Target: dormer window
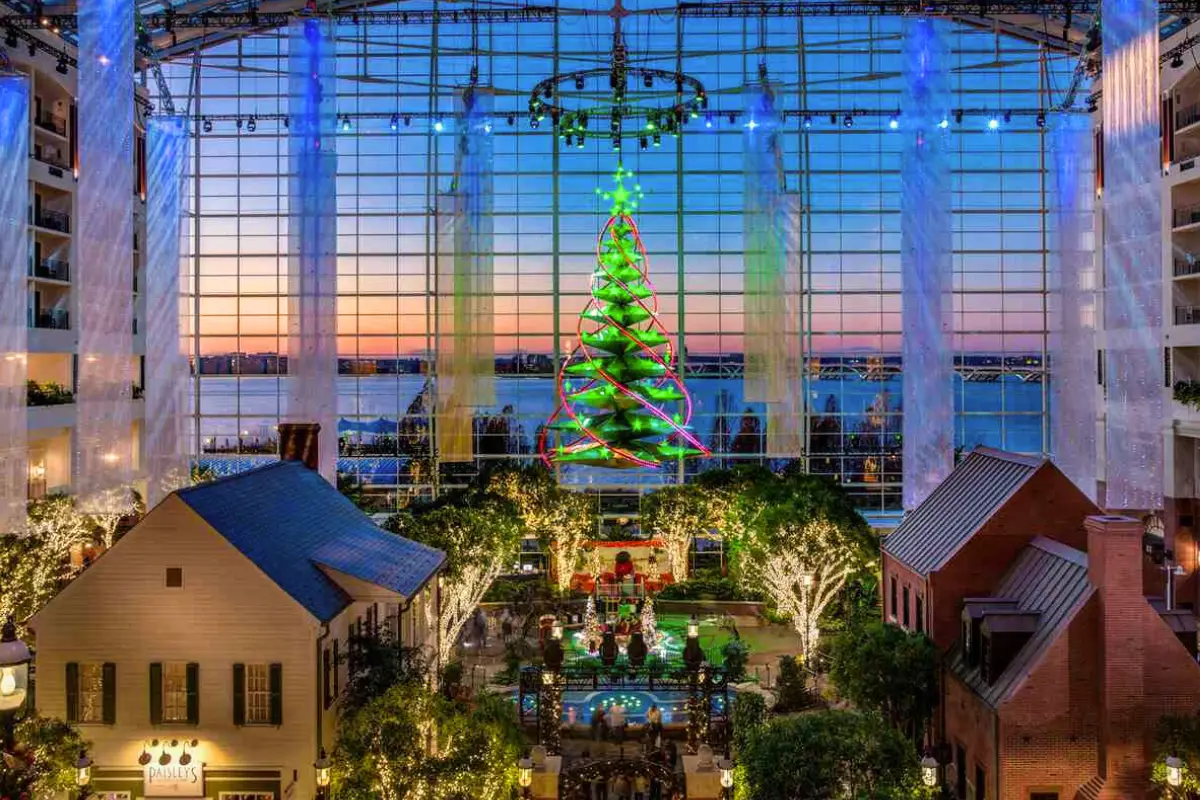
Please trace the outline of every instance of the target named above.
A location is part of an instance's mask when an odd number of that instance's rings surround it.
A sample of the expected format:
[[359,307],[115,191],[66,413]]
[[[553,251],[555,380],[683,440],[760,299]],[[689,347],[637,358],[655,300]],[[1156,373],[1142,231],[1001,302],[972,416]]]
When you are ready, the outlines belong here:
[[981,647],[980,625],[985,615],[990,612],[1009,611],[1017,611],[1017,601],[1012,599],[996,597],[965,598],[961,621],[961,638],[964,655],[968,667],[978,666]]
[[1040,617],[1039,612],[1027,612],[1005,609],[985,613],[981,626],[980,649],[979,657],[982,679],[990,685],[996,682],[1036,631]]

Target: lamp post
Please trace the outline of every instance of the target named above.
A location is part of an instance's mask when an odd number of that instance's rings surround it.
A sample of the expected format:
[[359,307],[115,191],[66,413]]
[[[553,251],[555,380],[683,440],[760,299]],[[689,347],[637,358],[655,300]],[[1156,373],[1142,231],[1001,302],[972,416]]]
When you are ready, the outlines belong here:
[[733,762],[727,756],[716,760],[716,765],[720,773],[720,784],[722,788],[722,797],[727,800],[732,796],[732,788],[734,783]]
[[518,760],[518,783],[521,789],[522,797],[527,798],[531,797],[531,789],[533,770],[533,763],[531,758],[526,757]]
[[319,753],[319,757],[313,765],[315,773],[315,781],[318,788],[318,797],[323,798],[328,797],[328,789],[331,779],[331,763],[323,747]]
[[1182,763],[1181,759],[1175,756],[1170,756],[1165,759],[1166,775],[1166,780],[1169,787],[1171,787],[1171,793],[1173,797],[1182,783]]
[[76,775],[75,776],[75,781],[78,788],[78,799],[83,800],[89,796],[90,792],[90,785],[92,761],[87,755],[86,750],[83,750],[75,764]]
[[15,625],[10,615],[0,630],[0,713],[4,719],[4,749],[10,752],[14,743],[14,728],[17,714],[24,707],[28,688],[28,678],[31,655],[28,646],[17,637]]
[[936,788],[938,784],[938,773],[939,763],[929,752],[921,759],[920,764],[922,784],[928,789],[932,790]]

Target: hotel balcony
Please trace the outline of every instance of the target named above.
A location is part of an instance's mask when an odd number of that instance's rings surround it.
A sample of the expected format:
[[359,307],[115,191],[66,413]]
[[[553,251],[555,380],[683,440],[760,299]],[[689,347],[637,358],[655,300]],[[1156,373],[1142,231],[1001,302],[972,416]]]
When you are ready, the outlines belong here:
[[70,268],[68,262],[51,258],[45,258],[32,264],[30,270],[30,276],[36,278],[64,282],[70,282]]
[[70,330],[69,317],[69,311],[62,309],[52,309],[50,310],[44,310],[36,314],[30,311],[30,327],[41,329],[54,330]]
[[41,129],[65,138],[67,133],[66,120],[57,120],[48,112],[44,111],[40,114],[35,116],[35,125]]
[[33,224],[41,228],[66,234],[70,232],[70,215],[68,212],[43,209],[34,214],[33,220]]

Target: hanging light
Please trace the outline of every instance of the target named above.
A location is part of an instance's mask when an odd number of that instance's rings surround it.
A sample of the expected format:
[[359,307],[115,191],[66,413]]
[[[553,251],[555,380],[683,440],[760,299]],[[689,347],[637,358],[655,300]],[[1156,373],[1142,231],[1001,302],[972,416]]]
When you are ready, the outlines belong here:
[[523,789],[528,789],[532,783],[533,763],[531,758],[521,758],[518,762],[518,784]]
[[575,74],[575,86],[576,90],[583,90],[585,87],[585,80],[583,74]]
[[1003,115],[1003,121],[1007,124],[1011,122],[1012,116],[1012,111],[1005,111]]
[[412,119],[411,115],[407,114],[403,118],[403,122],[405,127],[410,127],[411,125]]
[[728,115],[728,120],[731,125],[736,123],[736,119],[737,117],[736,112],[730,112]]
[[621,151],[621,138],[618,136],[614,136],[612,139],[612,151]]
[[26,700],[29,666],[31,659],[30,649],[17,635],[15,625],[11,616],[4,623],[0,637],[0,712],[12,712],[21,707]]
[[433,127],[435,131],[441,133],[444,129],[444,120],[440,117],[435,120]]
[[706,113],[705,118],[705,127],[711,129],[713,125],[713,117],[711,113]]
[[573,144],[573,135],[569,133],[563,137],[566,147],[571,147]]
[[938,127],[942,129],[948,128],[950,123],[946,116],[943,116],[942,120],[938,123]]
[[152,758],[150,754],[147,750],[144,741],[143,743],[143,750],[141,754],[137,759],[137,763],[142,766],[146,766],[150,764]]
[[811,115],[805,114],[802,120],[802,127],[805,129],[810,129],[812,125],[813,120]]
[[507,114],[507,123],[509,127],[513,127],[515,123],[515,116],[512,114]]
[[352,127],[351,121],[348,115],[344,115],[342,121],[342,131],[350,131]]
[[584,146],[585,140],[585,135],[581,132],[577,135],[576,144],[576,148],[581,150]]
[[643,135],[639,137],[639,142],[641,150],[646,150],[648,147],[648,141],[647,137]]
[[392,131],[398,130],[399,118],[397,114],[393,114],[390,121],[390,127]]
[[990,130],[994,130],[998,129],[1000,123],[998,119],[993,115],[987,122],[987,128]]
[[1183,67],[1184,61],[1181,53],[1176,52],[1173,57],[1170,63],[1170,67],[1177,69]]
[[247,122],[247,130],[252,133],[256,131],[256,121],[255,117],[251,116]]
[[643,73],[643,86],[648,89],[653,87],[653,76],[650,72]]
[[204,133],[211,133],[213,129],[213,124],[210,118],[204,118],[202,121],[202,128]]
[[529,124],[532,129],[537,129],[540,123],[538,117],[531,114]]
[[1039,112],[1036,117],[1035,123],[1038,128],[1044,128],[1046,123],[1046,117],[1043,112]]
[[848,129],[853,127],[854,122],[852,114],[846,113],[843,119],[843,127]]
[[60,55],[57,62],[56,69],[57,73],[65,75],[68,74],[68,65],[65,55]]
[[954,120],[956,124],[961,124],[963,119],[963,112],[960,108],[954,111]]
[[888,125],[891,130],[895,130],[899,128],[899,111],[890,116]]
[[661,134],[655,132],[652,138],[653,144],[656,148],[661,146]]

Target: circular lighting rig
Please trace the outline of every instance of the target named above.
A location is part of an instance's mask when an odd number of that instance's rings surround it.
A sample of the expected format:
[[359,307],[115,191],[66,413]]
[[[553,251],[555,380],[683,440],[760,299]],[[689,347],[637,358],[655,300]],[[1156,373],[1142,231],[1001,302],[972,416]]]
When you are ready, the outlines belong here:
[[[531,89],[528,106],[531,128],[549,117],[555,133],[561,136],[572,134],[579,141],[591,136],[611,141],[616,149],[622,139],[640,140],[645,137],[659,138],[663,132],[677,137],[688,120],[698,118],[708,107],[707,93],[702,83],[692,76],[664,70],[624,66],[623,51],[617,50],[612,67],[559,74],[540,81]],[[673,90],[672,103],[664,106],[653,105],[650,94],[658,84]],[[588,86],[607,86],[605,91],[588,92]],[[594,120],[598,123],[595,128],[588,128]]]

